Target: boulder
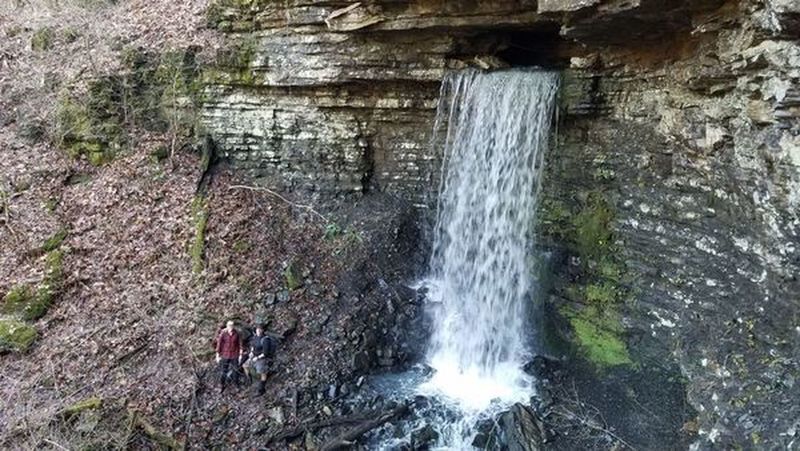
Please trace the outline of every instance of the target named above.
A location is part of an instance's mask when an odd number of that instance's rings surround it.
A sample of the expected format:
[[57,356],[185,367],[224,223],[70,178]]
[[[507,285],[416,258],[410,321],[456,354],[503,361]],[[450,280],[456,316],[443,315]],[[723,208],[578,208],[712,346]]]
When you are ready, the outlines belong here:
[[543,449],[543,445],[546,441],[546,433],[542,419],[531,409],[521,404],[517,403],[507,412],[501,416],[500,423],[507,447],[509,451],[537,451]]

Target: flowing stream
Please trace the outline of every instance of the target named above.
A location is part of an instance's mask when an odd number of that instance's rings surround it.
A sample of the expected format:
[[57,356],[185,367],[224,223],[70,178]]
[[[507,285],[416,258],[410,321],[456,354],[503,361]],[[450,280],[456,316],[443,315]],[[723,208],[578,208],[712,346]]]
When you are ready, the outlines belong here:
[[543,157],[548,143],[559,76],[552,71],[510,70],[486,73],[473,70],[450,73],[444,81],[435,129],[446,123],[446,130],[433,130],[443,148],[443,167],[429,276],[426,280],[434,327],[426,362],[434,371],[430,379],[419,386],[420,392],[437,398],[457,411],[459,420],[440,426],[440,445],[448,448],[469,449],[475,422],[516,402],[526,402],[534,390],[530,378],[521,367],[531,357],[528,342],[533,333],[529,319],[533,286],[532,249],[537,197],[540,188]]

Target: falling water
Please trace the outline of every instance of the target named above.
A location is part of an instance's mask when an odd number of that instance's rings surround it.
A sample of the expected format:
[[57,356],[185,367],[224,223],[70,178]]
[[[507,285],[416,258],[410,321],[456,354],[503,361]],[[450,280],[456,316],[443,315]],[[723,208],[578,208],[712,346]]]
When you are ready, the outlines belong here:
[[429,278],[426,282],[432,306],[434,328],[427,360],[436,373],[422,388],[423,392],[436,395],[454,404],[465,413],[486,411],[490,406],[526,400],[531,394],[531,382],[521,368],[529,352],[525,338],[530,336],[526,305],[530,303],[533,277],[531,247],[537,196],[541,182],[542,159],[547,146],[558,81],[558,74],[541,71],[515,70],[486,73],[469,70],[450,74],[444,82],[436,124],[446,124],[446,130],[434,131],[443,139],[444,160]]

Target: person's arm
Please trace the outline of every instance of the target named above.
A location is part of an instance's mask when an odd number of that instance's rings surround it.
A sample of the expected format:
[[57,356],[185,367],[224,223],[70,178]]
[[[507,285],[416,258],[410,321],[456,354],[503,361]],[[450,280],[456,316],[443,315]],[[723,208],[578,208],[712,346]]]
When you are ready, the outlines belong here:
[[241,336],[240,336],[237,331],[236,335],[237,335],[236,339],[238,344],[239,350],[239,361],[242,362],[245,351],[245,348],[242,341]]
[[222,347],[222,341],[223,337],[222,333],[218,333],[216,340],[216,354],[215,359],[218,363],[221,360],[220,355]]

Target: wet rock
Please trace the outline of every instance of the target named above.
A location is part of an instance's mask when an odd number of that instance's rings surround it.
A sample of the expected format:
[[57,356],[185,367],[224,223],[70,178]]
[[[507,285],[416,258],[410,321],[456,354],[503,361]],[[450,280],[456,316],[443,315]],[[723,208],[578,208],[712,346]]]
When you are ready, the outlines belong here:
[[372,365],[373,360],[368,352],[364,351],[360,351],[353,355],[353,367],[358,371],[364,371],[370,368]]
[[283,303],[288,301],[290,296],[289,295],[289,291],[287,290],[282,290],[277,293],[277,301]]
[[498,448],[498,440],[497,435],[498,429],[497,424],[494,419],[487,419],[480,422],[476,425],[477,434],[473,440],[472,446],[483,450],[493,450]]
[[543,445],[546,441],[546,434],[543,421],[529,408],[521,404],[517,403],[507,412],[502,415],[500,422],[505,440],[506,445],[509,451],[537,451],[543,449]]
[[539,378],[546,374],[546,370],[547,362],[545,357],[537,355],[530,361],[523,366],[523,370],[528,374],[533,376]]
[[313,451],[318,449],[315,438],[314,437],[310,432],[307,432],[304,437],[304,445],[306,450],[309,451]]
[[394,358],[386,357],[382,357],[378,359],[378,364],[383,367],[390,367],[395,365],[395,360]]
[[284,416],[282,408],[280,406],[276,406],[271,408],[267,410],[267,417],[281,426],[284,422]]
[[420,409],[424,409],[429,408],[431,404],[429,399],[426,396],[418,395],[414,397],[414,404],[415,408]]
[[413,449],[417,450],[426,449],[437,441],[439,437],[439,433],[430,425],[425,425],[411,433],[411,442]]

